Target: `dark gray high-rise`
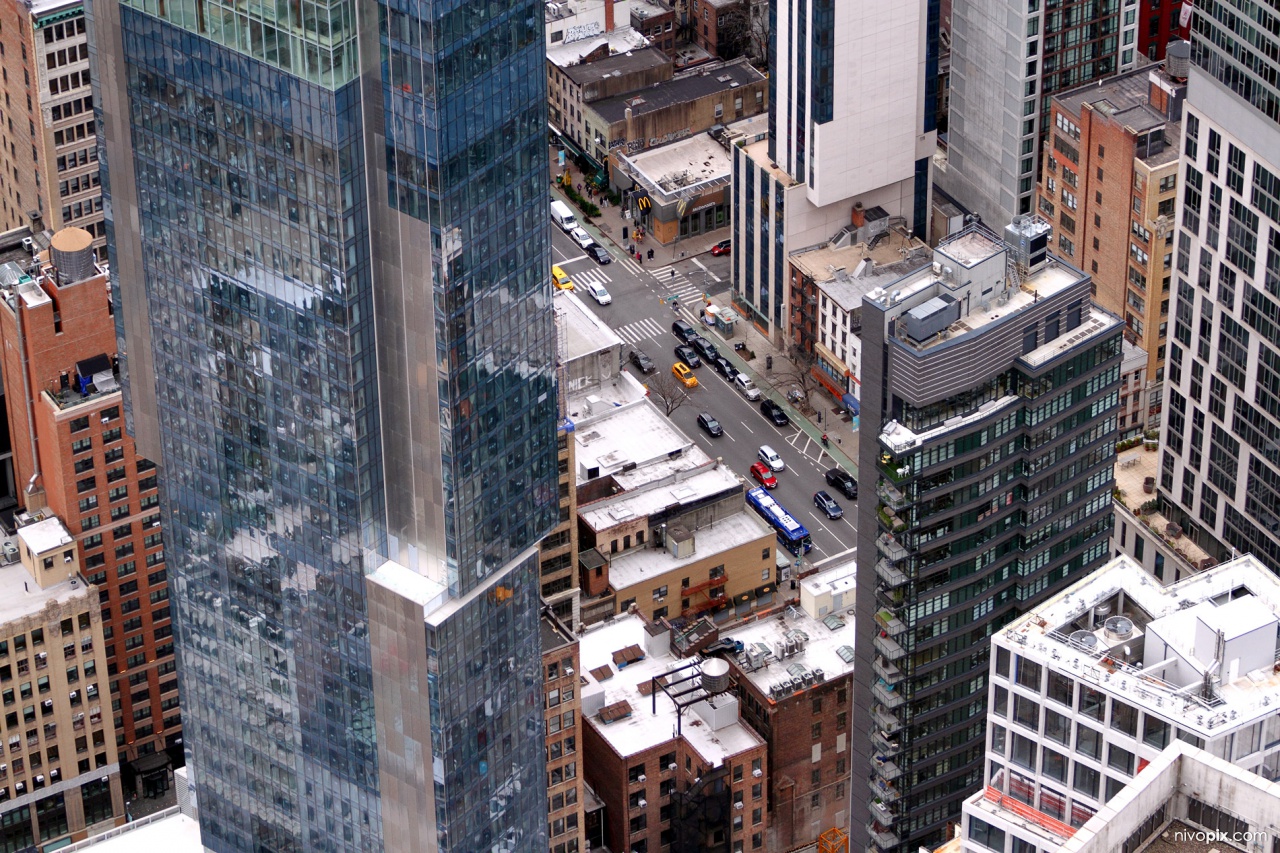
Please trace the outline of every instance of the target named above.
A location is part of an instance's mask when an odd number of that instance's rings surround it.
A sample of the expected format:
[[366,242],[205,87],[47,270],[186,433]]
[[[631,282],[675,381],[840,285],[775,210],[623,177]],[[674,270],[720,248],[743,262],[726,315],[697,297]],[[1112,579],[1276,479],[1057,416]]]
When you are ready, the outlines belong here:
[[988,637],[1069,580],[1102,565],[1108,555],[1122,332],[1120,321],[1090,303],[1090,277],[1046,254],[1048,225],[1026,219],[1006,231],[1007,242],[978,224],[946,239],[935,249],[934,263],[874,290],[863,300],[863,384],[859,468],[866,490],[859,507],[856,621],[866,627],[856,643],[854,733],[854,766],[869,769],[870,789],[854,793],[851,825],[855,848],[906,853],[942,843],[948,822],[959,819],[962,801],[982,780]]
[[[189,762],[198,791],[204,845],[216,851],[476,850],[545,851],[546,835],[539,656],[536,544],[554,521],[556,485],[554,342],[549,302],[542,4],[526,0],[483,3],[412,0],[252,3],[182,0],[103,0],[91,5],[91,33],[113,288],[133,432],[140,451],[160,464]],[[388,630],[366,579],[378,573],[415,578],[416,614],[402,634]],[[389,751],[375,733],[417,726],[424,736]],[[409,778],[432,807],[403,807]],[[428,662],[410,677],[394,654]]]

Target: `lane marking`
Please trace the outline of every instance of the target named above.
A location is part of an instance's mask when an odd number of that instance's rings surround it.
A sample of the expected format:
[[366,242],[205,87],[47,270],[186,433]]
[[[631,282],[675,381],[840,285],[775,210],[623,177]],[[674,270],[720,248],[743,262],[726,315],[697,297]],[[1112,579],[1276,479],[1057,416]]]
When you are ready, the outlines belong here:
[[722,280],[719,276],[712,272],[695,257],[691,259],[693,264],[694,264],[704,271],[711,279],[718,283],[722,282]]

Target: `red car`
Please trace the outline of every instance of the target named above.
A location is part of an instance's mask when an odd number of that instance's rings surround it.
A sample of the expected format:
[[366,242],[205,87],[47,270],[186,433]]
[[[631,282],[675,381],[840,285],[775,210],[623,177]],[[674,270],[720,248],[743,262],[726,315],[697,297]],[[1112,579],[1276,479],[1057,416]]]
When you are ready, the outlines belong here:
[[714,256],[730,255],[732,245],[731,240],[723,240],[712,247],[711,254]]
[[757,462],[752,464],[750,470],[752,477],[761,483],[765,488],[770,489],[776,488],[777,484],[777,480],[769,466],[762,462]]

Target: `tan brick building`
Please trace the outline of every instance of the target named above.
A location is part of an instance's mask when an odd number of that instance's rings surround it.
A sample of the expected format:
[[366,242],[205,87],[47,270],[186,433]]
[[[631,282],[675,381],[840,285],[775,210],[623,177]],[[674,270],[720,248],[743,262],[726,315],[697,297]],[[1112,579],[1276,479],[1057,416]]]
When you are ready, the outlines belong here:
[[86,21],[83,0],[37,0],[31,3],[6,2],[0,5],[0,62],[3,66],[0,132],[0,231],[27,225],[39,230],[76,226],[91,232],[98,257],[105,260],[105,229],[98,169]]
[[111,697],[119,703],[113,726],[122,758],[141,763],[135,767],[151,791],[166,786],[168,763],[182,763],[181,730],[167,578],[154,464],[136,454],[132,437],[125,432],[122,392],[116,377],[116,343],[106,272],[93,261],[90,234],[75,228],[55,233],[50,252],[42,255],[34,275],[12,263],[0,267],[0,353],[20,502],[30,510],[46,506],[64,521],[81,550],[84,576],[103,590],[105,652]]
[[544,680],[544,715],[547,756],[548,833],[550,853],[584,853],[587,849],[583,808],[586,798],[582,789],[583,782],[580,771],[581,721],[581,697],[578,690],[580,665],[578,640],[565,625],[549,613],[544,612],[541,623],[542,657]]
[[1135,425],[1127,407],[1122,430],[1158,427],[1165,344],[1167,336],[1181,129],[1181,106],[1186,90],[1185,82],[1172,79],[1159,67],[1148,67],[1054,96],[1052,101],[1049,130],[1037,200],[1037,213],[1054,224],[1056,250],[1064,259],[1092,275],[1097,303],[1124,320],[1127,340],[1147,354],[1144,423]]
[[98,831],[122,824],[125,814],[113,720],[104,710],[110,698],[106,695],[107,661],[98,587],[83,582],[79,547],[57,517],[47,513],[26,518],[8,545],[17,545],[17,561],[0,567],[0,699],[3,703],[4,722],[0,737],[0,850],[54,849],[85,838],[91,828]]

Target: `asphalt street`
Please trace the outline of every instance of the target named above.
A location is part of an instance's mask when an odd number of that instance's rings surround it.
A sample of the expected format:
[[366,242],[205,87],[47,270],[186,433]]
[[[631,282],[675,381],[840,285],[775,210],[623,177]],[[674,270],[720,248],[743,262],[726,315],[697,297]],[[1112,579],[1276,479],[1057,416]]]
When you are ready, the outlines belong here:
[[[748,472],[762,444],[775,448],[787,467],[777,474],[778,484],[772,495],[812,534],[814,545],[806,560],[819,567],[854,557],[856,546],[856,504],[825,484],[823,473],[835,464],[819,441],[793,426],[778,429],[760,412],[759,403],[748,402],[711,368],[704,366],[695,370],[700,385],[690,391],[690,400],[670,415],[672,421],[711,456],[720,458],[752,487],[758,485]],[[595,283],[604,284],[613,300],[609,305],[597,305],[581,286],[576,294],[624,339],[624,354],[635,347],[645,351],[661,371],[668,371],[677,359],[673,351],[679,342],[670,329],[673,319],[694,320],[688,308],[701,300],[702,292],[726,290],[729,282],[729,258],[704,255],[667,264],[638,264],[632,259],[619,257],[610,243],[593,236],[613,254],[613,263],[598,266],[569,236],[553,226],[553,262],[563,268],[575,284]],[[817,490],[826,490],[844,509],[844,518],[832,520],[814,506],[813,495]],[[724,435],[714,438],[696,425],[697,415],[705,411],[713,415],[723,426]],[[667,301],[675,295],[683,307],[678,314]],[[726,347],[713,335],[706,336],[723,351]]]

